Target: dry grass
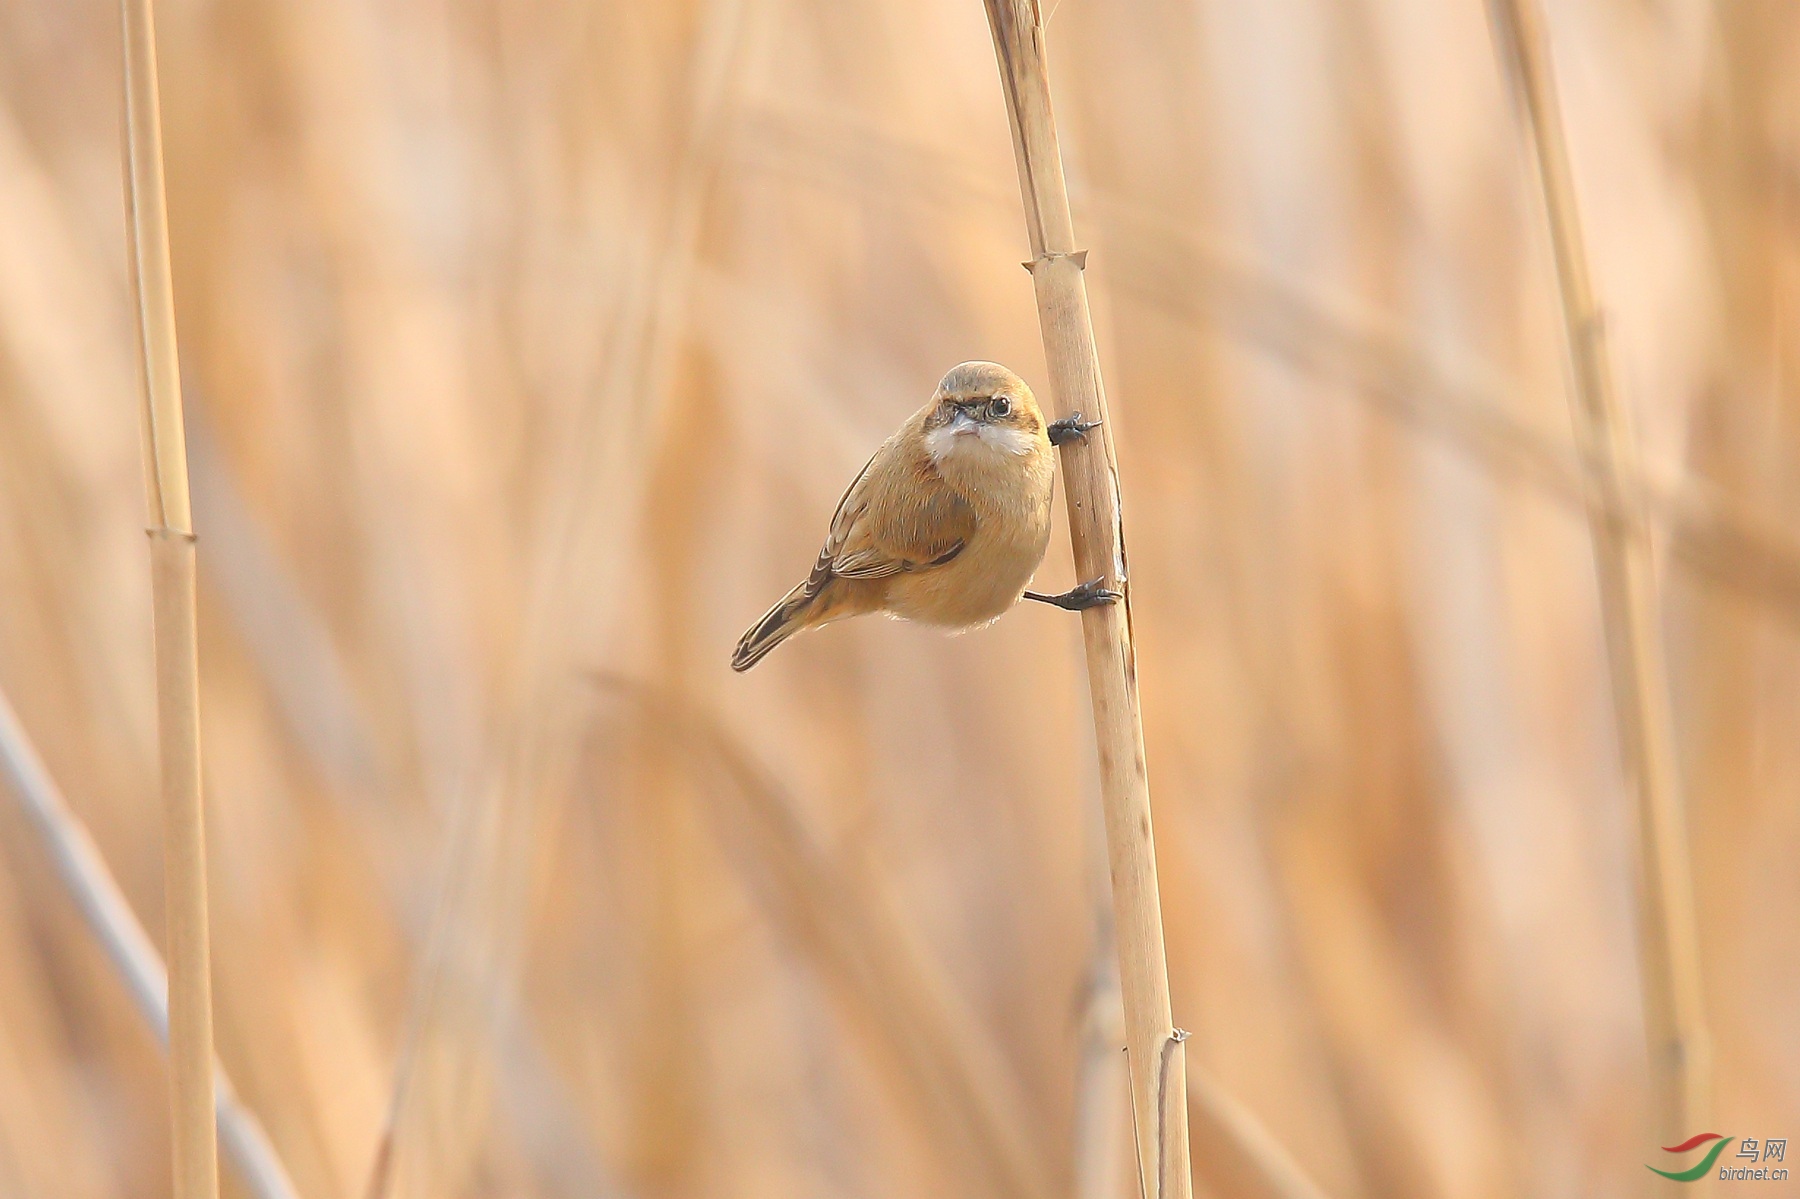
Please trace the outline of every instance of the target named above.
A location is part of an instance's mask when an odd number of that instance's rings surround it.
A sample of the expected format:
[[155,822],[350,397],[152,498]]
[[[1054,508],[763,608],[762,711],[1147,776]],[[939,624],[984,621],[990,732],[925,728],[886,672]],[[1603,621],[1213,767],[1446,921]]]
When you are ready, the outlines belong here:
[[[952,361],[992,356],[1053,390],[1023,259],[1015,160],[981,7],[747,0],[164,4],[157,8],[174,291],[191,431],[218,1056],[304,1199],[364,1199],[385,1144],[387,1198],[1137,1195],[1083,642],[1066,613],[1022,610],[961,639],[873,620],[829,628],[740,679],[725,664],[735,633],[810,556],[844,480]],[[1119,464],[1173,1025],[1184,1027],[1196,1193],[1443,1199],[1637,1195],[1660,1152],[1638,974],[1633,843],[1583,481],[1600,460],[1570,437],[1567,341],[1542,206],[1482,4],[1060,2],[1049,25],[1059,129]],[[1650,536],[1687,823],[1718,1132],[1778,1138],[1800,1123],[1796,1016],[1800,556],[1795,553],[1800,30],[1777,2],[1547,5],[1589,265],[1639,463],[1615,465],[1622,536]],[[120,212],[118,22],[110,8],[19,0],[0,14],[0,686],[131,912],[162,911],[156,676],[136,395],[138,339]],[[138,1000],[37,824],[0,801],[0,1194],[170,1195],[165,1062]],[[1075,582],[1074,549],[1059,536],[1040,583]],[[636,697],[594,687],[596,674],[647,681]]]

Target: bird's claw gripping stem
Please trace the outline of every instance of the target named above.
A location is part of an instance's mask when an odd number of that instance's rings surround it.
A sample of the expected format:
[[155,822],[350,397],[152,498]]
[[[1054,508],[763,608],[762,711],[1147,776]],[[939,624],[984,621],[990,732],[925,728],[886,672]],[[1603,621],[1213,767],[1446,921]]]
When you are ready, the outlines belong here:
[[1054,596],[1029,591],[1023,592],[1023,598],[1046,603],[1071,611],[1081,611],[1118,602],[1122,597],[1121,593],[1104,587],[1104,579],[1094,579],[1079,585],[1066,592]]
[[1067,417],[1048,424],[1046,431],[1051,444],[1059,447],[1071,441],[1084,441],[1087,433],[1101,425],[1100,421],[1084,421],[1082,413],[1076,412]]

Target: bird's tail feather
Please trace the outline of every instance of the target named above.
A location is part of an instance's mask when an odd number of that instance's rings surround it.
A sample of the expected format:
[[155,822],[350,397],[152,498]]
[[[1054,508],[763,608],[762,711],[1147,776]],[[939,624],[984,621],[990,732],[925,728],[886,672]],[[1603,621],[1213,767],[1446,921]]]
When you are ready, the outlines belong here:
[[781,599],[742,636],[732,656],[731,666],[734,671],[747,671],[777,646],[810,625],[803,619],[819,594],[806,583],[802,583]]

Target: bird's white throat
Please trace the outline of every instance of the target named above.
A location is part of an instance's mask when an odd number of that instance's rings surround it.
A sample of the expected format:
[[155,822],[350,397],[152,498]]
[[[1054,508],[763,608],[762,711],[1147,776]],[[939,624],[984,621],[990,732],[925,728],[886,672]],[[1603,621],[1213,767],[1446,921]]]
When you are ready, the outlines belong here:
[[972,421],[960,415],[950,423],[930,431],[925,438],[927,448],[934,462],[941,462],[947,458],[975,454],[1002,454],[1020,456],[1032,453],[1036,440],[1028,433],[1013,426]]

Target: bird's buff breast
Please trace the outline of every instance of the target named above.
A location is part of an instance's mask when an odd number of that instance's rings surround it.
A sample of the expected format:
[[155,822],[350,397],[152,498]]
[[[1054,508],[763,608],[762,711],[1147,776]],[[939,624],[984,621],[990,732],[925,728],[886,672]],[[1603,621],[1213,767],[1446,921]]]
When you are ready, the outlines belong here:
[[965,491],[980,514],[977,532],[957,558],[939,568],[894,578],[887,592],[885,608],[896,616],[932,625],[966,629],[993,621],[1017,602],[1043,557],[1051,532],[1051,478],[1047,460],[1043,471],[1032,470],[1005,482]]

